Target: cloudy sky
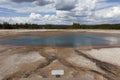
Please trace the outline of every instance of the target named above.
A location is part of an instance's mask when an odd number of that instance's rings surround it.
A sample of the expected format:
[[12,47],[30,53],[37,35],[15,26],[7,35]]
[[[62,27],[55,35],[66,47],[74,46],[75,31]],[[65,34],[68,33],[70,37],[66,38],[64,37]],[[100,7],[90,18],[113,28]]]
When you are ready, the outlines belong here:
[[46,24],[72,24],[74,21],[74,23],[87,24],[98,24],[115,23],[120,23],[120,0],[0,0],[0,23],[4,22],[15,23],[29,23]]

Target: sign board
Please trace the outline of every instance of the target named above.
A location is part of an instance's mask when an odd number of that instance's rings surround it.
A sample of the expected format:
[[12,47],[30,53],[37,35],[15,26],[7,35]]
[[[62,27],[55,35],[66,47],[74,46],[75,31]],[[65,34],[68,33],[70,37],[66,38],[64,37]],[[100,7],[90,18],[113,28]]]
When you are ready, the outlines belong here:
[[58,75],[64,75],[64,70],[53,70],[52,69],[51,74],[55,76]]

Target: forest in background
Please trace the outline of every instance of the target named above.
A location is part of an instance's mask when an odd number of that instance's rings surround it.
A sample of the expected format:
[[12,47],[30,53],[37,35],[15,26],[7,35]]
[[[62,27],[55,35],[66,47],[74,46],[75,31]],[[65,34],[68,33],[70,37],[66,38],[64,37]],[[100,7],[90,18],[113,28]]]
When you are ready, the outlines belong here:
[[44,25],[32,24],[24,23],[26,24],[19,23],[21,24],[15,23],[17,24],[10,24],[6,22],[2,23],[0,23],[0,29],[113,29],[120,30],[120,24],[106,24],[92,25],[86,25],[75,23],[72,24],[74,25],[56,25],[48,24]]

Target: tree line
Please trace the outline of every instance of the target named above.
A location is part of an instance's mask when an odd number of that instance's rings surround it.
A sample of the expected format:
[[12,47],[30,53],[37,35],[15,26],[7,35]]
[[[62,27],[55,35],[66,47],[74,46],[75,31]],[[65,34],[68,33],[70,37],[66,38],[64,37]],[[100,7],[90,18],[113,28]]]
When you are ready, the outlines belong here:
[[4,23],[0,23],[0,29],[116,29],[116,30],[120,29],[120,24],[107,24],[93,25],[85,25],[74,23],[72,24],[74,25],[54,25],[48,24],[44,25],[32,24],[24,23],[26,24],[19,23],[21,24],[15,23],[17,24],[12,24],[5,22]]

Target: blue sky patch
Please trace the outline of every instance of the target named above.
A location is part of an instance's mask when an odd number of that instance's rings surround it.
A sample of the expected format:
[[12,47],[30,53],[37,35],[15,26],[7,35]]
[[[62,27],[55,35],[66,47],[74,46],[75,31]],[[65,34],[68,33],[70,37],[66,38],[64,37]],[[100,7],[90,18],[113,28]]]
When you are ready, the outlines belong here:
[[[13,23],[20,23],[24,22],[42,24],[40,23],[63,24],[71,24],[74,22],[82,24],[82,23],[87,24],[101,24],[106,22],[107,23],[119,23],[120,21],[119,16],[120,18],[120,0],[84,0],[48,0],[20,0],[22,1],[16,0],[0,0],[0,23],[5,21],[8,20],[8,22],[12,19]],[[40,4],[37,4],[38,3]],[[16,17],[18,18],[15,18]]]

